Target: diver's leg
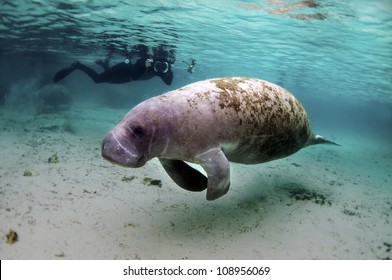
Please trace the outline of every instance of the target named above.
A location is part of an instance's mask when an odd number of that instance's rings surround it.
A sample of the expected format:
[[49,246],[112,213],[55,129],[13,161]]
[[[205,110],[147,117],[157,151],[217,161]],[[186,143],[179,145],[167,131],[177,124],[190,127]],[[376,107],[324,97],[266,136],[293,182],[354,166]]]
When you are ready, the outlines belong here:
[[75,68],[80,70],[90,77],[95,83],[100,83],[104,82],[101,77],[101,75],[97,73],[91,68],[81,63],[78,62],[73,64]]
[[68,76],[70,74],[75,70],[78,69],[82,71],[90,77],[95,83],[99,83],[103,82],[102,79],[99,74],[96,73],[93,69],[88,67],[80,62],[76,61],[72,65],[57,72],[52,80],[56,83],[61,80]]
[[95,61],[96,64],[100,66],[105,70],[108,70],[109,68],[109,58],[105,58],[107,59],[99,60]]
[[54,83],[58,83],[56,82],[60,81],[66,77],[73,72],[76,68],[75,69],[74,64],[72,64],[72,65],[57,72],[54,77],[53,80]]

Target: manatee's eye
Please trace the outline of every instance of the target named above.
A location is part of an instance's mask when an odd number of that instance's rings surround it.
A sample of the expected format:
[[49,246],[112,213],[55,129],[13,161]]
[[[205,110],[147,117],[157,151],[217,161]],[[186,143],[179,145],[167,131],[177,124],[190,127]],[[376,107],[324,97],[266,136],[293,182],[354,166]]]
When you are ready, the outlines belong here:
[[133,133],[136,137],[140,138],[144,136],[144,129],[142,127],[138,126],[136,127],[135,127],[132,129]]

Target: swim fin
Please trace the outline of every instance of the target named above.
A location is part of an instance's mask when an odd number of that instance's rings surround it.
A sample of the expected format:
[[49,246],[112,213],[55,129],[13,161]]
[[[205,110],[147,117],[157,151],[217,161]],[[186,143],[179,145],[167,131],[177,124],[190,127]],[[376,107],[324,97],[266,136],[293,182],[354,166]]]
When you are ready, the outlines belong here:
[[73,65],[72,65],[69,67],[61,70],[56,73],[53,79],[53,82],[56,83],[61,80],[63,79],[75,70],[77,68]]

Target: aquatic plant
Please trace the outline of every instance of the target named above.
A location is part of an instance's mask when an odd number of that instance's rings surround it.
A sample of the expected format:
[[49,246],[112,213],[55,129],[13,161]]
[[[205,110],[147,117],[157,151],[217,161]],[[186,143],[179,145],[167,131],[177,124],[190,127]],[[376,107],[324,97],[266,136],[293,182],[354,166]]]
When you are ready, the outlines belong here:
[[128,176],[124,175],[124,177],[120,180],[126,182],[130,182],[136,178],[136,176]]
[[6,236],[6,242],[9,244],[13,244],[18,241],[18,235],[15,231],[11,230],[10,230],[8,234]]
[[310,191],[304,188],[300,187],[296,187],[294,188],[289,190],[290,197],[298,201],[311,201],[317,204],[322,205],[327,205],[331,206],[332,204],[330,200],[323,194],[316,193],[315,191]]
[[148,186],[156,186],[160,188],[161,186],[162,188],[162,184],[161,180],[151,179],[153,178],[146,177],[145,179],[144,177],[143,183]]
[[55,153],[56,154],[52,154],[48,159],[48,163],[57,163],[59,162],[57,154]]
[[23,176],[25,176],[29,177],[33,176],[33,174],[31,170],[26,169],[23,174]]

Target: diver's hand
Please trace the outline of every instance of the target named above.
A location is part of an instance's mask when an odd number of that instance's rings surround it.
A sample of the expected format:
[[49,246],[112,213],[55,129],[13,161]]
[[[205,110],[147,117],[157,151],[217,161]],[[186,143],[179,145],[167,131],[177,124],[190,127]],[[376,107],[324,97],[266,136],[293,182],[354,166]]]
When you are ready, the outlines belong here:
[[147,59],[145,63],[146,68],[150,67],[154,61],[152,60],[154,59]]

